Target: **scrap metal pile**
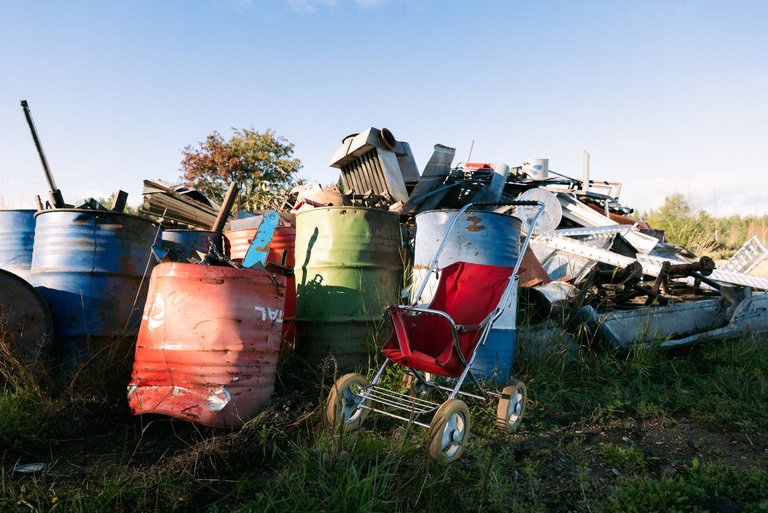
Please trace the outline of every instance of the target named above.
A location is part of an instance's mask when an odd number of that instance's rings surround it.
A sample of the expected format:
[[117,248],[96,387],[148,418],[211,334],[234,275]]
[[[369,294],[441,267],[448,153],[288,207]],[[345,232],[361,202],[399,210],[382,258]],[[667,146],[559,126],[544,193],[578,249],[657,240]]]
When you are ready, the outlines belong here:
[[453,164],[456,149],[438,144],[421,174],[417,171],[409,144],[395,139],[390,130],[372,128],[345,138],[333,154],[330,165],[341,170],[344,195],[334,188],[332,196],[320,186],[304,187],[299,191],[300,209],[326,205],[376,206],[398,213],[408,226],[412,217],[425,211],[458,209],[471,202],[473,210],[514,215],[522,220],[524,233],[535,208],[516,208],[505,205],[513,200],[541,201],[545,208],[533,235],[530,253],[525,255],[522,285],[529,289],[530,302],[539,310],[531,317],[541,320],[543,311],[568,312],[566,318],[557,321],[567,329],[560,334],[585,334],[625,349],[638,342],[660,341],[663,347],[683,345],[706,339],[767,331],[768,279],[749,274],[768,254],[760,241],[754,237],[719,270],[709,257],[698,258],[689,251],[666,242],[662,234],[643,221],[629,217],[634,210],[619,203],[621,183],[574,178],[548,169],[548,160],[530,160],[515,168],[503,163],[471,162]]
[[[279,356],[292,351],[315,367],[332,356],[338,371],[365,368],[382,349],[381,314],[404,302],[412,311],[442,300],[439,276],[444,269],[495,268],[508,281],[498,307],[483,313],[482,343],[462,366],[486,380],[504,384],[510,376],[518,339],[545,351],[557,346],[603,342],[623,349],[639,343],[667,347],[768,331],[768,279],[749,274],[768,254],[760,240],[751,238],[724,266],[663,241],[663,233],[630,216],[633,210],[619,203],[621,183],[574,178],[549,170],[547,160],[530,160],[519,166],[478,161],[454,164],[456,149],[438,144],[420,173],[408,143],[397,140],[389,130],[373,128],[345,137],[329,163],[341,172],[341,187],[299,184],[291,212],[231,212],[238,187],[233,183],[220,207],[197,191],[159,181],[144,181],[143,218],[123,213],[127,194],[119,191],[110,210],[92,198],[68,205],[54,182],[31,119],[27,103],[22,104],[49,183],[50,201],[37,200],[38,210],[0,210],[0,315],[6,310],[18,353],[33,359],[49,355],[66,369],[120,340],[135,351],[134,374],[127,393],[134,413],[158,412],[213,426],[239,426],[253,416],[272,395]],[[475,319],[453,327],[465,333],[479,327]],[[518,406],[507,404],[507,415],[521,415],[524,393]],[[450,304],[459,318],[463,313],[460,302]],[[482,295],[482,278],[473,284]]]

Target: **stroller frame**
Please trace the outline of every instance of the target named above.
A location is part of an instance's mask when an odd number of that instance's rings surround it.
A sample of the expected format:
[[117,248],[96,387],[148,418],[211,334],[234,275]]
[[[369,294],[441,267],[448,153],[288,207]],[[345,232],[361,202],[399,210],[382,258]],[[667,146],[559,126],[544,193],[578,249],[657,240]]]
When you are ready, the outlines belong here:
[[[459,335],[465,327],[457,324],[451,316],[444,311],[417,306],[432,275],[439,272],[438,260],[460,216],[476,204],[468,203],[454,215],[409,306],[391,305],[384,316],[394,309],[406,314],[439,316],[449,323],[453,340],[453,348],[463,368],[457,379],[452,388],[429,378],[426,372],[404,365],[415,380],[412,387],[419,383],[421,387],[448,392],[447,398],[441,403],[387,389],[379,385],[389,364],[403,365],[387,357],[370,383],[360,374],[346,374],[336,381],[328,396],[327,419],[332,426],[348,431],[358,429],[369,412],[375,412],[430,429],[429,456],[446,464],[459,458],[469,431],[469,412],[465,403],[456,398],[460,395],[480,400],[498,399],[497,423],[510,433],[517,428],[525,406],[526,390],[522,382],[511,379],[500,393],[486,389],[470,369],[480,346],[485,344],[494,323],[503,313],[518,285],[518,272],[538,219],[544,209],[544,203],[537,201],[511,201],[503,205],[539,207],[529,226],[518,258],[495,308],[471,329],[480,333],[468,359],[459,344]],[[461,390],[468,376],[480,393],[478,394]],[[431,424],[417,420],[434,413]]]

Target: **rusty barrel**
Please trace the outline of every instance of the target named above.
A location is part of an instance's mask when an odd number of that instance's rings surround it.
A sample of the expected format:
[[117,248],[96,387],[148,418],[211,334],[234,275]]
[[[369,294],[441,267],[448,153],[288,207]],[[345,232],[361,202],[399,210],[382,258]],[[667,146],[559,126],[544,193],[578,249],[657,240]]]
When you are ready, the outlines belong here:
[[322,207],[302,212],[297,215],[296,240],[296,280],[297,292],[296,341],[297,351],[312,364],[319,362],[329,353],[334,354],[340,371],[369,366],[371,356],[379,353],[383,311],[388,305],[397,303],[402,284],[402,247],[398,215],[383,210],[349,207]]
[[57,209],[36,213],[36,228],[31,271],[32,283],[49,305],[54,322],[54,352],[65,364],[80,360],[108,346],[129,348],[137,332],[146,295],[147,281],[144,276],[154,263],[151,253],[151,246],[159,228],[149,221],[127,214],[95,210]]
[[177,258],[185,260],[200,260],[198,252],[205,254],[209,249],[209,244],[213,243],[215,247],[219,252],[223,252],[222,234],[219,232],[198,230],[176,229],[167,229],[162,231],[162,245],[172,253]]
[[[276,227],[269,250],[268,261],[282,263],[283,254],[286,254],[285,265],[295,267],[295,248],[296,228],[287,226]],[[287,277],[283,331],[283,343],[285,348],[290,348],[294,345],[295,335],[296,293],[294,276]],[[224,241],[226,253],[233,261],[242,262],[257,230],[256,228],[229,231],[224,234]]]
[[[44,363],[48,356],[53,332],[53,322],[50,312],[46,303],[30,283],[13,273],[5,270],[0,270],[0,336],[13,357],[25,364],[33,366]],[[7,360],[7,355],[1,357]]]
[[13,273],[28,281],[30,280],[30,270],[32,258],[35,228],[35,210],[20,209],[22,210],[0,210],[0,268]]
[[[463,213],[457,221],[446,242],[438,261],[438,267],[443,268],[457,261],[499,266],[514,267],[520,255],[521,222],[517,217],[491,212],[469,210]],[[510,377],[514,353],[516,327],[517,291],[513,292],[502,316],[494,324],[485,345],[479,348],[471,369],[484,380],[503,384]],[[412,292],[416,291],[448,228],[458,210],[434,210],[421,213],[416,216],[416,228]],[[419,304],[427,304],[431,301],[438,279],[433,274]]]
[[132,380],[128,387],[129,404],[134,414],[159,413],[214,427],[238,427],[255,415],[271,397],[274,387],[282,327],[285,282],[282,276],[273,277],[265,271],[176,263],[162,263],[154,269],[137,342]]

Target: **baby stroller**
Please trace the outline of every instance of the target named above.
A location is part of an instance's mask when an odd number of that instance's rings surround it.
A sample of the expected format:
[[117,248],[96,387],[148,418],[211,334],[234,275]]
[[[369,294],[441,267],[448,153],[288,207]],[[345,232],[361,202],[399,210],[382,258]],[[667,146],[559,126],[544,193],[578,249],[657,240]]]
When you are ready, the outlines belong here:
[[[335,382],[328,396],[326,418],[332,426],[348,431],[358,429],[369,412],[382,413],[429,429],[429,456],[438,461],[448,464],[461,456],[470,431],[470,414],[466,403],[456,397],[460,395],[482,400],[498,400],[497,424],[508,432],[514,431],[519,424],[525,407],[526,389],[522,382],[510,380],[500,393],[486,389],[471,368],[479,347],[484,345],[494,324],[508,308],[516,309],[519,266],[537,220],[544,208],[543,203],[535,201],[515,201],[510,205],[537,208],[514,268],[464,262],[456,262],[438,270],[438,260],[458,218],[473,205],[467,204],[453,217],[410,306],[391,305],[384,314],[391,324],[393,334],[382,349],[385,360],[370,384],[362,374],[345,374]],[[387,389],[381,383],[385,369],[391,364],[405,366],[420,386],[442,391],[446,401],[441,403]],[[429,307],[417,306],[432,273],[439,273],[439,283]],[[468,376],[476,386],[477,393],[461,390]],[[439,377],[456,379],[452,387]],[[430,423],[423,422],[430,414],[432,418]]]

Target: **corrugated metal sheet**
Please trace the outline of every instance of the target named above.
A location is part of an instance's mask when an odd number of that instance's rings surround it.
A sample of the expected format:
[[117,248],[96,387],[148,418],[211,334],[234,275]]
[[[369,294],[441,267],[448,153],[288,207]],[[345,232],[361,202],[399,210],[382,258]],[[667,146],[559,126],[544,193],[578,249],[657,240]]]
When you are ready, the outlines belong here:
[[382,326],[382,314],[386,306],[397,303],[402,285],[402,247],[398,215],[386,211],[364,208],[342,207],[323,207],[302,212],[297,216],[296,249],[297,310],[296,319],[296,339],[298,352],[312,363],[318,362],[330,352],[336,357],[340,371],[369,365],[369,356],[378,354],[377,330]]
[[[296,228],[283,226],[276,229],[272,238],[268,258],[270,262],[282,263],[283,252],[286,252],[285,265],[295,267],[295,250]],[[295,275],[287,278],[285,300],[283,334],[283,343],[286,348],[293,348],[295,337],[296,295]],[[257,228],[228,231],[224,234],[226,254],[234,261],[238,262],[242,261],[257,231]]]
[[285,280],[278,276],[275,282],[269,272],[178,263],[165,263],[157,266],[152,274],[149,294],[136,347],[133,377],[128,389],[129,404],[134,414],[161,413],[208,426],[237,427],[253,417],[269,399],[273,392],[283,319]]
[[65,209],[38,212],[31,272],[33,285],[49,305],[54,321],[54,351],[66,361],[77,360],[121,337],[131,343],[138,330],[141,313],[144,304],[147,280],[143,280],[144,273],[155,263],[151,255],[151,247],[158,228],[149,221],[130,215],[104,211]]
[[53,331],[53,322],[47,305],[42,298],[28,282],[15,274],[4,270],[0,270],[0,325],[0,330],[5,330],[5,341],[9,343],[15,357],[28,364],[41,364],[48,357]]
[[29,281],[34,239],[35,225],[35,210],[0,210],[0,268],[11,272]]

